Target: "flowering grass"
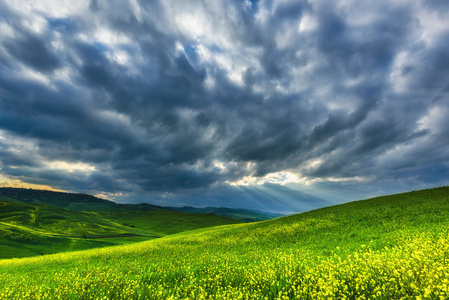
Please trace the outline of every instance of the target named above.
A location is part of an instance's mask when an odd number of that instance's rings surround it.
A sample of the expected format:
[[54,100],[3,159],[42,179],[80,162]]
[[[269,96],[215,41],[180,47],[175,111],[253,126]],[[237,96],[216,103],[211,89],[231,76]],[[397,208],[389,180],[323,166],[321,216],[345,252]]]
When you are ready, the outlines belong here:
[[265,222],[222,226],[186,232],[142,243],[19,259],[0,260],[0,299],[449,299],[449,187],[349,203]]

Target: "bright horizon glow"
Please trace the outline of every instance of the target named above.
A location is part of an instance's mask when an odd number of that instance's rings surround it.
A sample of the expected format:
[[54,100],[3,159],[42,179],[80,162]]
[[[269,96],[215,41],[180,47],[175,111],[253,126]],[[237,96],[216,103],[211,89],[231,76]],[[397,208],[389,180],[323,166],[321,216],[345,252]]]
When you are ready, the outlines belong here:
[[52,161],[48,162],[44,162],[43,164],[50,169],[59,170],[70,173],[78,172],[82,172],[88,174],[89,174],[96,171],[96,170],[95,166],[80,162],[72,163],[64,161]]
[[262,177],[246,176],[236,181],[230,182],[232,181],[227,181],[228,184],[232,186],[249,186],[253,185],[256,186],[263,185],[267,183],[274,184],[285,185],[291,183],[304,183],[305,179],[299,175],[292,172],[286,171],[280,172],[270,173]]
[[57,189],[52,187],[48,185],[35,184],[23,182],[21,180],[17,179],[12,179],[0,174],[0,187],[20,188],[29,189],[47,190],[51,191],[60,192],[68,192],[65,190]]
[[280,172],[270,173],[262,177],[249,176],[245,176],[239,180],[233,181],[227,181],[226,183],[232,186],[258,186],[266,184],[275,184],[283,186],[289,184],[295,184],[299,183],[303,184],[308,185],[315,182],[365,182],[369,181],[369,178],[360,176],[337,178],[339,177],[317,178],[312,178],[304,177],[299,174],[294,173],[289,171],[284,171]]

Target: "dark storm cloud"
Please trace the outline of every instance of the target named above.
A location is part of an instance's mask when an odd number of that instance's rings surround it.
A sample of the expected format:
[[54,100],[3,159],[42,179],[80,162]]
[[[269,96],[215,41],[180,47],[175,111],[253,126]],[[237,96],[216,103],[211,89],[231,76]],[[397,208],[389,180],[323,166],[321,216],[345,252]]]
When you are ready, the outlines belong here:
[[4,42],[5,49],[13,56],[24,63],[29,65],[39,71],[46,72],[51,71],[55,69],[59,66],[59,61],[57,57],[46,48],[45,42],[34,36],[26,35],[15,40]]
[[[448,26],[443,2],[427,1],[400,4],[382,0],[371,4],[313,1],[217,1],[149,2],[92,0],[45,10],[46,0],[30,8],[29,12],[14,4],[1,4],[0,85],[0,165],[2,174],[28,183],[47,184],[57,188],[94,193],[120,193],[150,195],[155,199],[178,201],[184,196],[191,201],[198,201],[198,195],[208,195],[221,203],[237,193],[227,185],[243,178],[263,178],[268,174],[288,171],[311,182],[346,182],[355,178],[381,185],[380,180],[396,181],[411,177],[415,182],[442,184],[449,168],[447,129],[449,74]],[[246,201],[270,192],[265,200],[280,197],[291,200],[295,191],[262,182]],[[323,198],[306,197],[296,192],[299,197],[320,204]],[[288,204],[282,210],[294,209],[295,204]]]

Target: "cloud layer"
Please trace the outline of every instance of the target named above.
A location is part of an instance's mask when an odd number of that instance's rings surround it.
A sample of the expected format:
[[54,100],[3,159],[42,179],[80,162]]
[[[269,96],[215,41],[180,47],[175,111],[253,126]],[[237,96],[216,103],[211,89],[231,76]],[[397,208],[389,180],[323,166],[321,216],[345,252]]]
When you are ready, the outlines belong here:
[[[314,198],[323,184],[330,188],[336,184],[354,196],[350,187],[361,183],[380,193],[388,192],[395,185],[405,189],[418,186],[449,184],[449,5],[444,1],[282,1],[101,1],[27,1],[2,0],[0,4],[0,172],[6,179],[67,190],[107,195],[137,200],[137,195],[172,205],[177,203],[227,205],[240,198],[249,208],[248,192],[255,199],[263,199],[268,210],[289,202],[284,210],[301,208],[316,200],[301,196],[307,184],[315,187]],[[275,194],[258,197],[255,191],[262,188]]]

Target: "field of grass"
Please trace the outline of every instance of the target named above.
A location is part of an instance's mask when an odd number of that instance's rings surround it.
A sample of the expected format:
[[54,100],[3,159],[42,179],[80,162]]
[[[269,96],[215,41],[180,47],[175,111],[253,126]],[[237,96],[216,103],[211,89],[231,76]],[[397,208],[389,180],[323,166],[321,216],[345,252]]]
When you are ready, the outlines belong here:
[[[3,194],[0,199],[0,259],[25,257],[62,252],[133,243],[161,237],[169,234],[218,225],[239,223],[239,221],[215,215],[199,214],[193,214],[155,209],[149,205],[145,205],[145,210],[140,211],[134,206],[116,205],[112,202],[81,194],[81,198],[75,198],[72,194],[44,192],[43,197],[39,197],[40,191],[30,190],[22,190],[11,194],[16,198],[7,197]],[[62,200],[58,203],[57,196],[61,195]],[[48,205],[43,203],[49,203],[54,205]],[[79,211],[80,208],[87,211]]]
[[100,213],[100,215],[108,219],[115,220],[120,223],[137,228],[151,231],[158,236],[163,236],[180,232],[215,226],[240,223],[239,221],[224,217],[211,214],[187,213],[174,211],[160,210],[139,211],[133,210],[114,210]]
[[180,233],[149,241],[127,245],[19,259],[0,260],[0,299],[449,299],[449,187],[388,196],[335,206],[264,222],[221,226]]
[[[122,244],[151,239],[147,236],[158,235],[148,230],[143,230],[136,228],[130,228],[114,221],[100,217],[95,213],[71,211],[38,203],[32,204],[0,201],[0,258],[21,257],[93,248]],[[116,236],[122,234],[133,234],[133,236],[115,240],[107,238],[99,238],[91,239],[87,237],[108,236]]]

